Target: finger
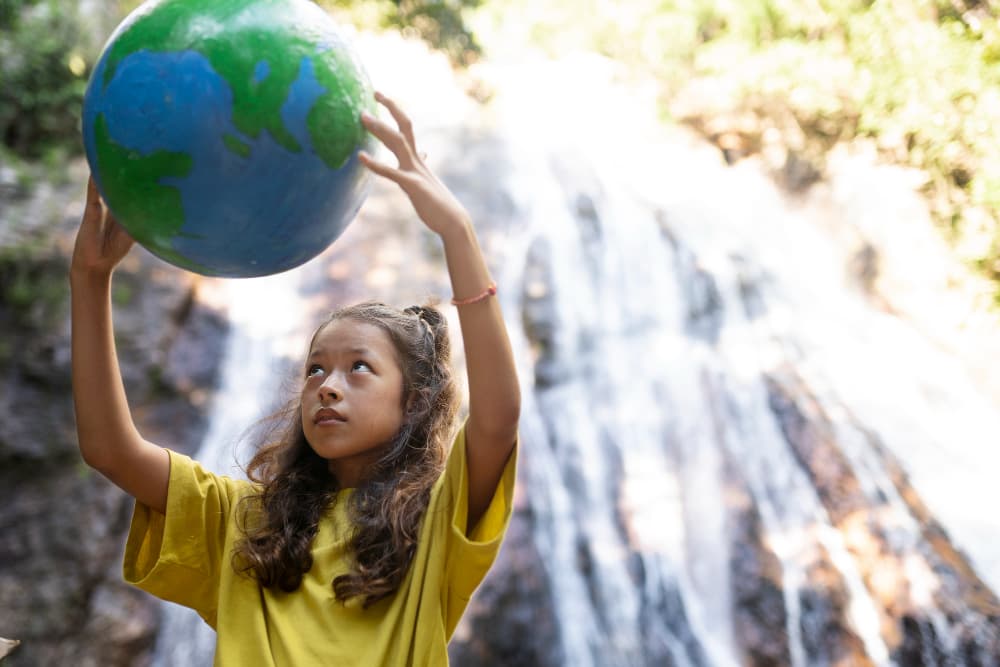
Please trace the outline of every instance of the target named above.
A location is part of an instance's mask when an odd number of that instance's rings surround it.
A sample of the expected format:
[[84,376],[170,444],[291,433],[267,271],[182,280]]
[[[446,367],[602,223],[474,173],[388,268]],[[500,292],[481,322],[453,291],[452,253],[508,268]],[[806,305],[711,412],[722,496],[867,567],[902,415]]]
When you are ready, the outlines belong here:
[[106,208],[104,224],[101,232],[102,246],[106,254],[122,256],[128,251],[135,242],[133,238],[126,228],[120,224],[109,208]]
[[85,215],[96,215],[99,220],[103,212],[103,205],[98,188],[92,176],[88,180],[85,209]]
[[87,201],[86,208],[91,209],[100,210],[104,208],[101,199],[101,194],[97,187],[97,183],[94,182],[94,178],[92,175],[87,182]]
[[375,92],[375,99],[387,109],[395,120],[400,131],[408,143],[412,151],[416,154],[416,145],[412,122],[395,101],[379,92]]
[[109,225],[106,234],[106,249],[112,253],[119,256],[124,256],[135,243],[134,239],[123,226],[116,223],[113,225]]
[[113,233],[120,233],[133,242],[135,241],[124,225],[119,222],[109,208],[106,214],[106,223]]
[[361,151],[359,154],[359,160],[375,173],[401,185],[408,177],[407,172],[390,166],[378,161],[371,157],[368,153]]
[[393,152],[402,167],[406,168],[413,165],[413,153],[405,137],[400,132],[381,120],[366,112],[362,112],[362,120],[366,128]]

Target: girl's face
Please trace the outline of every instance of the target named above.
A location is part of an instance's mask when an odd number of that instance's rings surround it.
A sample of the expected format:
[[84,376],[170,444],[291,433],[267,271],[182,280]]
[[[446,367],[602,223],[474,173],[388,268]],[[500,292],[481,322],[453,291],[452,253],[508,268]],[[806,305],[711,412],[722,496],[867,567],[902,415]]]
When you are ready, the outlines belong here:
[[305,367],[305,381],[301,397],[302,426],[307,442],[318,455],[328,461],[331,473],[335,475],[342,488],[356,487],[364,478],[369,468],[381,455],[381,447],[395,436],[403,424],[402,396],[403,378],[394,347],[387,333],[378,326],[351,319],[337,319],[324,326],[315,337]]

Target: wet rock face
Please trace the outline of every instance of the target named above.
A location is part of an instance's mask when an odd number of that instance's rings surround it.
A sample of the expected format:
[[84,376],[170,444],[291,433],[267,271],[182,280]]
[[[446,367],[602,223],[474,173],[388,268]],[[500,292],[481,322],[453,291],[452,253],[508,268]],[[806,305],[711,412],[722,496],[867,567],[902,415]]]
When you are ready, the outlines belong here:
[[[879,494],[865,493],[857,471],[849,463],[840,447],[833,423],[799,377],[787,369],[766,379],[771,405],[787,441],[813,483],[827,512],[844,538],[844,542],[877,606],[882,635],[891,659],[899,665],[938,664],[946,660],[961,660],[955,664],[1000,665],[1000,602],[976,574],[966,558],[954,548],[943,529],[926,508],[897,461],[875,435],[854,424],[866,437],[871,459],[884,474]],[[831,619],[845,618],[846,604],[836,572],[832,568],[810,577],[810,581],[826,582],[832,592],[809,603],[814,605],[823,600]],[[836,632],[825,632],[823,651],[832,658],[860,647],[856,638],[839,621]]]
[[824,549],[819,549],[816,560],[806,569],[808,583],[799,591],[800,619],[804,650],[808,664],[839,665],[858,667],[872,667],[875,665],[866,654],[862,641],[846,621],[850,599],[845,583],[830,559],[829,553]]
[[[52,456],[64,455],[71,450],[65,436],[73,429],[71,402],[50,398],[59,395],[68,396],[70,386],[69,371],[68,338],[60,325],[68,289],[65,278],[65,263],[50,254],[33,256],[26,251],[5,248],[0,260],[0,323],[3,333],[0,349],[0,380],[4,387],[0,399],[0,459],[42,460]],[[35,424],[41,410],[50,424],[49,429],[41,433]]]
[[4,631],[20,639],[23,643],[4,665],[130,664],[152,644],[156,620],[155,607],[145,595],[121,582],[121,547],[132,504],[121,491],[81,464],[57,463],[33,468],[33,474],[23,474],[23,467],[5,471],[0,481],[13,500],[0,508],[0,601]]
[[550,587],[543,566],[543,559],[532,539],[530,510],[523,506],[515,510],[498,560],[471,601],[458,631],[448,647],[452,664],[487,667],[514,665],[555,666],[565,664],[559,650],[557,619],[552,604]]
[[[79,217],[72,216],[47,226],[37,225],[20,237],[6,236],[0,256],[0,447],[0,635],[21,640],[21,645],[4,661],[4,665],[87,665],[142,664],[155,636],[157,617],[155,600],[121,582],[121,553],[133,500],[83,463],[77,446],[71,390],[68,260]],[[205,418],[199,397],[213,385],[226,336],[225,317],[198,304],[194,277],[169,267],[137,247],[116,274],[113,289],[116,340],[123,377],[137,423],[145,436],[163,445],[190,453],[198,442]],[[50,193],[71,208],[79,187]]]
[[779,559],[764,542],[761,519],[745,481],[738,475],[738,468],[729,462],[726,472],[726,488],[729,510],[729,520],[732,527],[730,563],[733,592],[733,616],[734,632],[741,651],[744,664],[760,667],[776,667],[789,664],[791,660],[788,643],[787,620]]

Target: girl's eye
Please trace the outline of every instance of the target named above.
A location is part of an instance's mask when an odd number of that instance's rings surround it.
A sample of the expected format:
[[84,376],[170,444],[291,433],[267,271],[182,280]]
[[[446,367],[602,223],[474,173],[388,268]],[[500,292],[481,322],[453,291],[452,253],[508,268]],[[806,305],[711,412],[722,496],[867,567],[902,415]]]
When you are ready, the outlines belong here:
[[367,362],[358,360],[352,366],[352,370],[356,370],[360,367],[368,371],[372,370],[370,366]]
[[324,373],[322,366],[317,364],[313,364],[308,367],[307,372],[307,377],[312,377]]

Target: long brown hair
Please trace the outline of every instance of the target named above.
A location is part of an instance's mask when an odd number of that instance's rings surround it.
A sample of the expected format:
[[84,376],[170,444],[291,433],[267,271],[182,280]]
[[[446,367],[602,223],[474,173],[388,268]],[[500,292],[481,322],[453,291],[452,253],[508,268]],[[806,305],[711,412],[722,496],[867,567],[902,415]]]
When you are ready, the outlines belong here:
[[[450,365],[450,346],[446,322],[439,311],[429,306],[412,306],[402,311],[374,301],[339,309],[314,332],[313,339],[331,321],[348,318],[381,327],[391,338],[403,376],[402,406],[404,422],[366,478],[351,495],[347,513],[354,528],[348,547],[354,564],[350,572],[336,577],[332,583],[337,598],[343,602],[360,595],[364,608],[394,593],[404,578],[416,550],[420,522],[428,505],[432,486],[441,474],[446,454],[446,441],[452,430],[457,410],[457,392]],[[242,536],[234,547],[233,564],[237,570],[255,577],[262,586],[289,592],[296,590],[312,564],[310,548],[321,518],[340,489],[325,460],[316,454],[306,441],[301,422],[301,397],[274,416],[278,439],[261,446],[247,466],[247,477],[260,486],[240,503]]]

